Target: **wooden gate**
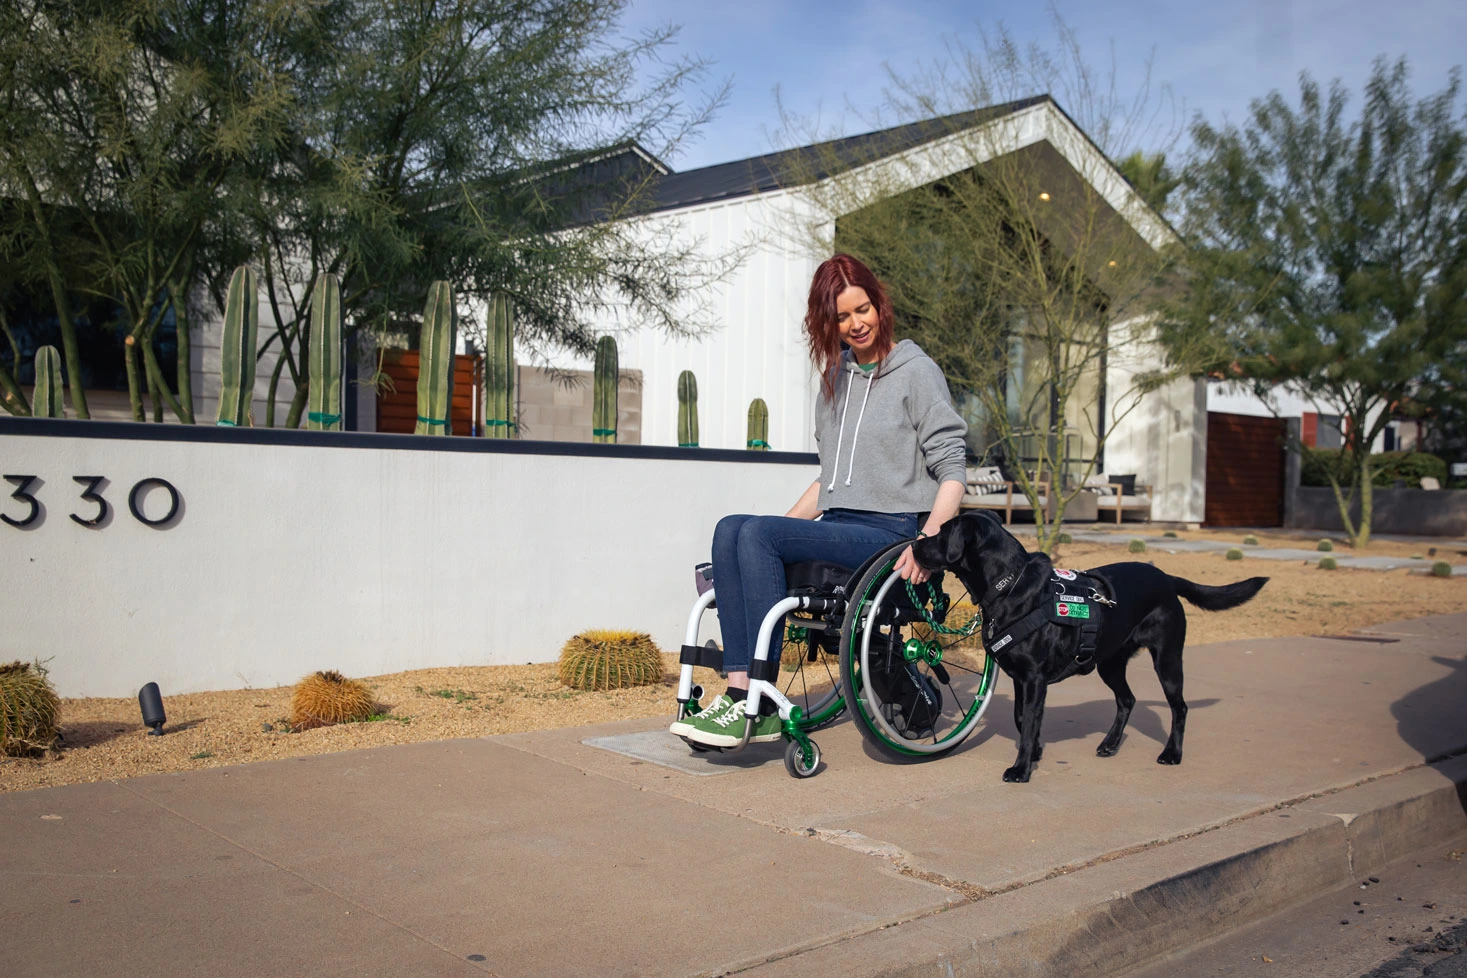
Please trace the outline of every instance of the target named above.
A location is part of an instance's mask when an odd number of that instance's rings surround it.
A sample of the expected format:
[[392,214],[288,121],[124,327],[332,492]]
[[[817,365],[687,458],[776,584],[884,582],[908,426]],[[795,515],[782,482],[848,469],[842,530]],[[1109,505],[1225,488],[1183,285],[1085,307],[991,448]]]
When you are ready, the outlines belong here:
[[[392,382],[392,389],[379,389],[377,401],[377,432],[413,434],[417,417],[417,384],[420,356],[417,350],[386,351],[382,368]],[[455,355],[453,371],[453,394],[450,406],[451,433],[456,436],[477,435],[477,395],[481,357],[470,355]]]
[[1281,526],[1283,518],[1284,454],[1285,423],[1282,419],[1208,412],[1204,522],[1210,526]]

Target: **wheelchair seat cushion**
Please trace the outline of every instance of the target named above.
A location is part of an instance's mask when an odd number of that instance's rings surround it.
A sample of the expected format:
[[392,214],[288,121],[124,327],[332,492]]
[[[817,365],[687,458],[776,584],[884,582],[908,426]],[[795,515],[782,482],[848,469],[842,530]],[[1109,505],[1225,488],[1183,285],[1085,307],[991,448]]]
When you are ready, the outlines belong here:
[[790,564],[786,566],[786,582],[787,590],[792,593],[817,594],[831,594],[848,584],[853,573],[853,569],[832,562],[815,560]]

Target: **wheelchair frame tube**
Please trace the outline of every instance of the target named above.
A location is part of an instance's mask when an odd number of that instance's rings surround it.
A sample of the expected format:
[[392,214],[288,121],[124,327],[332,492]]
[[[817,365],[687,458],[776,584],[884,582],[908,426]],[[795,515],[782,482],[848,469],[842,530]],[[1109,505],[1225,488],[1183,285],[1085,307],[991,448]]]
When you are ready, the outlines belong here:
[[[813,602],[810,597],[787,597],[774,605],[762,621],[753,657],[759,661],[768,661],[772,635],[779,622],[789,611],[807,607]],[[751,720],[757,718],[762,695],[770,695],[780,707],[780,717],[787,720],[792,703],[779,692],[776,685],[765,680],[751,679],[745,709],[746,718]],[[752,728],[752,724],[745,724],[745,744]]]
[[[690,613],[685,633],[684,645],[698,645],[697,641],[702,617],[715,600],[715,589],[709,589],[697,598]],[[677,702],[682,706],[690,701],[692,693],[692,684],[693,666],[689,664],[681,665],[677,694]]]

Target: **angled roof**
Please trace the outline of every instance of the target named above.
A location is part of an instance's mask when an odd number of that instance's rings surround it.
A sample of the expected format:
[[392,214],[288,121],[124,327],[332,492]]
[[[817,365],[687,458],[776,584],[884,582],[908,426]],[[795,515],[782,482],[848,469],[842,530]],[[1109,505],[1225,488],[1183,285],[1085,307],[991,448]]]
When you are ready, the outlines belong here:
[[772,191],[810,178],[819,179],[849,167],[906,151],[914,147],[1051,100],[1044,95],[802,147],[683,172],[659,174],[650,187],[649,213]]

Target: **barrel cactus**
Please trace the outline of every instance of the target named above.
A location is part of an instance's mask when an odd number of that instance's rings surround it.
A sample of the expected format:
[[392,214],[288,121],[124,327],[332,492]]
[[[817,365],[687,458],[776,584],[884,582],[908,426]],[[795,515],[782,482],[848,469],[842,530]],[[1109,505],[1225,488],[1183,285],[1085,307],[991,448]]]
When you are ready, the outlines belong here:
[[372,715],[374,703],[372,693],[364,683],[347,678],[337,671],[320,671],[304,677],[294,688],[291,704],[291,727],[297,731],[346,722],[364,721]]
[[612,336],[601,336],[596,345],[593,391],[593,441],[600,443],[615,443],[617,438],[619,368],[617,344]]
[[228,426],[246,426],[250,424],[256,362],[256,343],[258,324],[258,291],[255,273],[247,266],[241,265],[232,273],[227,292],[221,350],[221,393],[216,424]]
[[678,400],[679,404],[678,423],[678,439],[679,447],[698,447],[699,440],[697,404],[698,392],[696,378],[691,370],[683,370],[679,376],[678,383]]
[[457,315],[451,286],[445,281],[435,281],[430,288],[421,331],[419,372],[417,384],[417,419],[414,434],[451,435],[449,411],[452,399],[453,357],[455,346]]
[[18,661],[0,666],[0,755],[23,756],[47,749],[55,742],[59,730],[60,700],[39,664],[29,664]]
[[663,662],[661,654],[648,634],[628,631],[589,630],[571,638],[562,649],[558,667],[559,680],[566,686],[581,690],[609,690],[656,684],[663,680]]
[[32,413],[34,417],[64,418],[64,388],[61,371],[61,356],[54,346],[46,345],[36,350],[34,362],[35,383],[32,401]]
[[486,438],[514,438],[517,431],[514,414],[514,383],[516,366],[514,356],[514,329],[513,308],[508,297],[496,295],[491,299],[487,327],[487,352],[485,368]]
[[309,375],[307,427],[311,430],[341,430],[342,380],[342,317],[339,282],[334,274],[327,273],[319,276],[314,284],[311,303],[308,366]]
[[768,411],[766,403],[760,398],[756,398],[751,402],[748,411],[746,449],[768,451],[770,447],[768,440]]

